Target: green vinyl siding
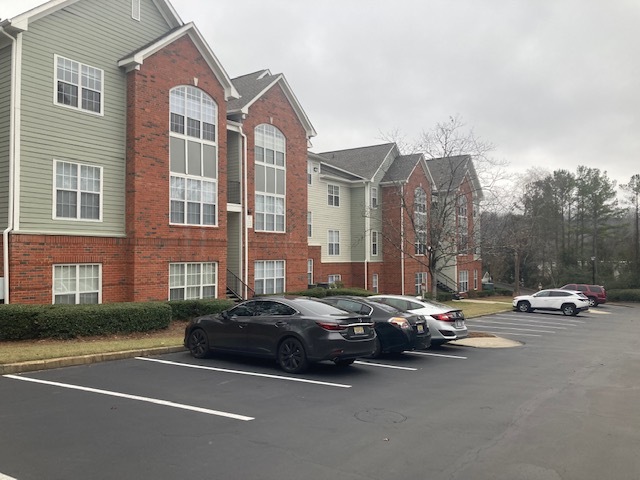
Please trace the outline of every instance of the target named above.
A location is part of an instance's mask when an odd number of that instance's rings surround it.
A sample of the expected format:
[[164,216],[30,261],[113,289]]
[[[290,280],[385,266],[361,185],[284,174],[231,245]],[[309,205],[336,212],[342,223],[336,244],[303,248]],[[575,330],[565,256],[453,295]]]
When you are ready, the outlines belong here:
[[[143,1],[140,22],[131,19],[131,0],[82,0],[29,24],[29,30],[23,34],[21,152],[20,179],[20,230],[24,232],[52,232],[105,235],[125,235],[125,162],[126,140],[126,79],[124,71],[116,65],[119,60],[168,32],[169,27],[151,0]],[[60,160],[102,167],[102,221],[53,220],[54,200],[53,160]],[[55,103],[55,54],[103,70],[103,116],[64,107]]]
[[11,61],[12,51],[10,46],[0,49],[0,226],[3,230],[8,224],[9,165],[10,149],[10,109],[11,87]]

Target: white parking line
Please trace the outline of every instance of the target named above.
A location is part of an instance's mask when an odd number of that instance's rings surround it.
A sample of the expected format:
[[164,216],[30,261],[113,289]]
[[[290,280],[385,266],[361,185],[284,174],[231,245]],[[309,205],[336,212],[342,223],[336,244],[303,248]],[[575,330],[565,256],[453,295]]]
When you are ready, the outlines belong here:
[[593,309],[588,309],[590,310],[586,313],[594,313],[600,315],[610,315],[611,313],[611,312],[599,310]]
[[13,477],[8,476],[1,473],[0,474],[0,480],[18,480]]
[[523,336],[536,337],[540,337],[543,335],[537,334],[531,334],[521,333],[515,332],[517,333],[507,332],[496,332],[489,330],[484,333],[490,333],[494,334],[498,336],[506,336],[510,335],[515,336]]
[[231,413],[214,410],[157,399],[98,389],[63,383],[42,380],[14,375],[4,375],[5,378],[10,378],[18,380],[48,385],[87,392],[145,402],[169,407],[187,410],[205,414],[214,415],[245,421],[253,420],[255,418]]
[[[488,326],[484,328],[488,328],[511,330],[522,331],[526,332],[545,333],[558,333],[551,330],[541,330],[525,328],[506,327],[492,326],[490,327]],[[483,326],[481,325],[477,325],[473,327],[476,328],[483,328]]]
[[307,383],[326,386],[330,386],[342,388],[351,388],[351,385],[326,382],[319,381],[295,377],[290,377],[252,372],[219,368],[192,364],[188,364],[145,357],[134,357],[138,360],[141,360],[164,364],[189,368],[198,369],[243,375],[283,380],[295,382]]
[[541,315],[537,317],[533,314],[523,314],[519,315],[515,312],[510,314],[494,314],[491,316],[502,317],[508,317],[512,319],[516,318],[517,319],[526,319],[530,321],[541,322],[558,323],[550,319],[554,317],[562,318],[561,322],[571,324],[584,324],[586,321],[577,320],[574,318],[567,318],[566,316],[558,315]]
[[395,369],[411,371],[417,371],[417,368],[406,367],[390,365],[376,363],[364,361],[357,361],[354,363],[361,365],[377,367]]
[[447,358],[462,359],[467,359],[467,357],[465,356],[458,356],[454,355],[440,354],[425,352],[412,351],[410,352],[405,352],[405,353],[413,355],[426,356],[431,356]]
[[516,323],[506,322],[498,320],[494,321],[490,320],[475,320],[472,322],[467,321],[467,325],[476,325],[477,323],[490,324],[508,325],[521,326],[527,326],[534,327],[541,326],[545,328],[549,328],[566,330],[568,328],[566,327],[547,325],[540,325],[537,323],[530,324],[526,323],[522,323],[520,322]]

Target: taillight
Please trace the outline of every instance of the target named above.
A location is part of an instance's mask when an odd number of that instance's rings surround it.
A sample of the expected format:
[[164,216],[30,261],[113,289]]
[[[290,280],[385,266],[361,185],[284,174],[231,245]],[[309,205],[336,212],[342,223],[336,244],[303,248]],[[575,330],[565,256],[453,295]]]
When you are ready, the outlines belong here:
[[316,322],[317,325],[326,330],[331,331],[343,331],[348,329],[348,327],[343,325],[334,323],[326,322]]
[[437,320],[447,322],[452,322],[455,320],[448,315],[449,314],[444,313],[440,313],[438,314],[432,314],[431,316]]
[[393,317],[388,320],[388,322],[393,324],[402,329],[407,330],[412,330],[411,324],[409,323],[407,319],[400,317]]

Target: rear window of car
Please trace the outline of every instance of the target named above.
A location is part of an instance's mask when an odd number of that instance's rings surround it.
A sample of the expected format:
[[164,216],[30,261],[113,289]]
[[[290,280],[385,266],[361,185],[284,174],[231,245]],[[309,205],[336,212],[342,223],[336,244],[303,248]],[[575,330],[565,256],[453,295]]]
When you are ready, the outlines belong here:
[[591,291],[598,293],[602,293],[603,291],[603,289],[599,286],[591,286]]

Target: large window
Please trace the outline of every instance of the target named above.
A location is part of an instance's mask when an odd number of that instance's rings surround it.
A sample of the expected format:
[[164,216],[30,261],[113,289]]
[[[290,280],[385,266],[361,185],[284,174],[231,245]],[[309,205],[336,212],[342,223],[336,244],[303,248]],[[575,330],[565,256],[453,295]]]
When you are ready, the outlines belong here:
[[459,291],[462,292],[467,292],[469,289],[469,278],[468,271],[464,270],[459,272]]
[[337,283],[341,282],[341,274],[332,274],[328,275],[328,282],[330,286],[336,286]]
[[336,206],[336,207],[340,205],[340,187],[336,185],[332,185],[330,184],[329,183],[327,192],[328,196],[328,205],[332,206]]
[[458,253],[461,254],[468,253],[469,244],[468,246],[469,227],[467,213],[467,200],[466,196],[462,195],[458,197],[458,209],[457,207],[458,215]]
[[93,113],[103,114],[103,70],[93,67],[56,55],[55,57],[56,69],[56,103],[68,107]]
[[372,231],[371,234],[371,255],[374,256],[378,256],[379,248],[379,235],[377,231]]
[[266,260],[264,261],[256,261],[254,265],[255,267],[255,276],[254,289],[256,294],[270,294],[283,293],[285,290],[285,260]]
[[170,220],[172,224],[212,226],[217,225],[217,173],[218,168],[217,149],[217,105],[206,93],[194,87],[183,87],[172,88],[170,95],[170,169],[171,173],[170,186]]
[[54,265],[53,270],[53,303],[58,304],[96,304],[101,303],[101,264],[72,264],[70,265]]
[[307,264],[307,273],[308,285],[313,285],[314,283],[314,272],[313,274],[314,268],[313,259],[308,259]]
[[266,124],[261,124],[255,128],[255,231],[285,232],[286,158],[286,140],[283,134],[274,126]]
[[217,298],[217,263],[173,263],[169,265],[169,300],[185,300],[211,298]]
[[426,197],[426,191],[421,187],[417,187],[414,192],[414,219],[415,241],[415,255],[425,255],[427,250],[427,220]]
[[373,293],[379,293],[379,275],[376,273],[374,273],[372,277],[372,289]]
[[335,256],[340,255],[340,232],[336,230],[328,230],[328,255]]
[[102,184],[102,168],[93,166],[61,161],[54,161],[55,177],[55,208],[54,217],[60,219],[93,220],[101,220]]

